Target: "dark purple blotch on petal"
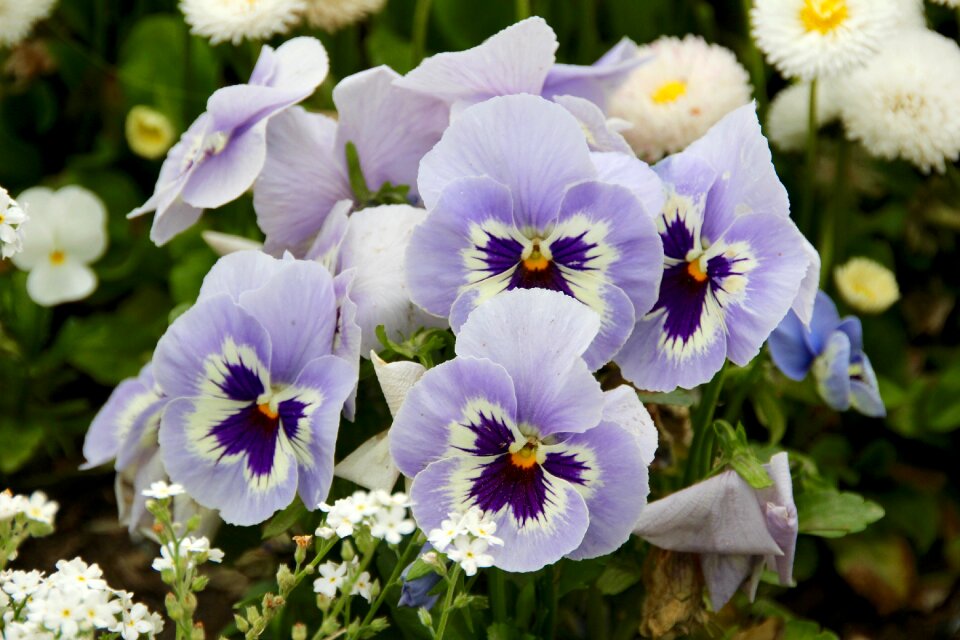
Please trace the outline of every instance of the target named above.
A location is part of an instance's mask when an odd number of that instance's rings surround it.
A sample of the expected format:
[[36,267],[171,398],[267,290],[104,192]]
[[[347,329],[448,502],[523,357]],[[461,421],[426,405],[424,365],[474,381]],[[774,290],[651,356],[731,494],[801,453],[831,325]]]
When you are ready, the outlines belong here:
[[554,261],[550,261],[540,268],[529,268],[521,263],[512,275],[507,289],[547,289],[561,292],[572,297],[576,297]]
[[550,244],[550,249],[554,261],[566,267],[582,271],[592,271],[596,269],[588,266],[591,259],[588,255],[590,251],[598,247],[596,243],[587,242],[584,238],[587,232],[586,231],[576,236],[567,236],[559,238]]
[[515,465],[511,460],[512,454],[502,455],[483,465],[480,475],[475,479],[469,495],[474,499],[476,505],[486,512],[496,513],[506,506],[510,507],[516,520],[522,525],[529,519],[537,520],[542,516],[548,500],[548,488],[542,467],[536,464],[526,467]]
[[483,260],[487,266],[483,271],[488,271],[492,275],[496,275],[504,272],[519,263],[523,248],[522,244],[513,238],[503,238],[487,232],[488,241],[486,246],[476,248],[484,253]]
[[553,475],[572,483],[583,485],[586,481],[585,475],[591,468],[573,453],[564,452],[562,453],[551,453],[546,456],[543,466],[547,471]]
[[249,401],[256,400],[265,390],[262,382],[256,371],[247,366],[241,357],[239,363],[222,363],[225,370],[224,380],[217,385],[226,395],[230,399],[234,400]]
[[511,430],[501,419],[487,415],[480,411],[478,423],[468,423],[462,425],[475,435],[473,447],[469,448],[457,447],[464,452],[480,456],[491,456],[505,454],[508,450],[509,446],[514,440]]

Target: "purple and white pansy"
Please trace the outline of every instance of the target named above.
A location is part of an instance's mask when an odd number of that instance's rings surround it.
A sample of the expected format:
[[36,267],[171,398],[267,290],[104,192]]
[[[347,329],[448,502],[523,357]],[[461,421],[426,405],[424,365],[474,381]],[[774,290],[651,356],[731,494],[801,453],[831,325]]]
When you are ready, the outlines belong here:
[[753,105],[747,105],[730,113],[689,149],[663,160],[654,168],[667,186],[668,196],[657,223],[664,250],[663,277],[657,302],[650,312],[640,316],[631,336],[616,359],[625,377],[639,387],[659,391],[693,387],[711,380],[727,358],[742,366],[756,356],[767,337],[796,302],[806,296],[800,292],[812,262],[804,238],[788,216],[786,194],[773,169],[766,140],[762,136]]
[[264,166],[267,149],[267,124],[270,118],[310,96],[326,77],[329,65],[326,52],[319,40],[301,36],[288,41],[275,50],[265,44],[248,83],[218,89],[208,100],[207,109],[188,129],[168,154],[161,168],[155,191],[145,204],[129,213],[132,218],[155,210],[150,238],[160,246],[194,224],[205,209],[219,207],[237,198],[250,188]]
[[414,515],[422,531],[438,528],[449,513],[476,506],[496,522],[496,533],[505,543],[489,550],[496,566],[509,571],[532,571],[565,557],[580,559],[608,554],[626,541],[643,507],[648,490],[648,469],[656,447],[656,432],[641,403],[631,391],[632,404],[621,393],[603,392],[581,357],[601,328],[598,314],[559,292],[544,290],[515,290],[500,295],[473,312],[460,331],[456,345],[456,358],[426,372],[407,394],[390,431],[391,451],[400,471],[414,479],[411,491]]
[[197,304],[177,319],[158,343],[154,358],[154,372],[158,386],[170,400],[162,415],[159,438],[164,465],[172,480],[184,486],[201,505],[218,509],[225,521],[236,524],[255,524],[288,505],[298,492],[306,505],[316,505],[326,497],[332,480],[335,446],[341,410],[356,385],[357,363],[334,355],[338,318],[337,296],[332,275],[321,265],[312,261],[278,260],[260,252],[244,251],[222,257],[206,277]]
[[[664,252],[653,219],[662,197],[658,179],[651,172],[637,174],[637,180],[653,183],[646,191],[601,181],[580,125],[564,108],[534,95],[497,97],[465,110],[421,163],[418,184],[429,215],[414,231],[407,253],[406,269],[412,300],[434,315],[447,316],[456,332],[475,308],[505,290],[538,288],[559,291],[584,303],[600,315],[601,329],[584,357],[592,370],[609,361],[625,342],[636,320],[655,304]],[[638,192],[649,194],[646,203],[637,197]]]
[[882,417],[887,414],[879,391],[878,382],[869,359],[863,350],[862,329],[859,318],[849,316],[841,319],[835,305],[826,293],[820,291],[817,296],[810,325],[805,327],[794,311],[788,314],[770,336],[769,347],[772,360],[787,377],[798,381],[804,379],[812,369],[819,393],[830,408],[843,411],[853,408],[867,416]]

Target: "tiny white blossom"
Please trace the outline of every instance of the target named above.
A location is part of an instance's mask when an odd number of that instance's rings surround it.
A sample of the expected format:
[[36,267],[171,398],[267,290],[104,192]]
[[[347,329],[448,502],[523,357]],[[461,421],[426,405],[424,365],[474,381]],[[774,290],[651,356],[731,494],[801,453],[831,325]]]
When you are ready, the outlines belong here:
[[454,548],[446,553],[448,558],[461,566],[467,576],[474,576],[479,568],[493,566],[493,557],[486,553],[489,545],[485,539],[475,539],[471,540],[469,536],[458,536],[454,542]]
[[22,235],[23,231],[21,227],[29,219],[17,202],[11,198],[6,190],[0,186],[0,259],[5,259],[10,257],[22,250]]
[[14,518],[17,515],[24,512],[26,499],[23,495],[15,495],[8,489],[0,493],[0,522]]
[[371,583],[369,573],[364,570],[356,579],[351,590],[351,595],[359,595],[369,602],[371,601],[376,583]]
[[416,528],[414,521],[407,518],[407,510],[402,507],[393,507],[393,508],[381,510],[377,515],[370,529],[371,533],[375,538],[384,539],[390,544],[399,544],[403,536],[412,533]]
[[138,603],[133,605],[130,609],[123,611],[123,617],[122,622],[111,630],[120,633],[123,640],[136,640],[140,634],[153,634],[159,631],[153,620],[154,616],[145,605]]
[[22,602],[40,588],[44,578],[43,574],[38,571],[34,570],[29,572],[19,571],[13,571],[4,576],[2,589],[13,601],[18,603]]
[[172,550],[169,545],[163,545],[160,549],[161,556],[154,559],[151,566],[155,571],[162,572],[168,570],[172,571],[175,567],[175,563]]
[[143,495],[149,498],[158,499],[162,499],[171,498],[183,494],[185,491],[183,486],[176,483],[168,484],[163,481],[152,482],[149,488],[142,491]]
[[315,532],[315,536],[325,540],[331,539],[337,533],[334,529],[328,526],[322,526],[317,528]]
[[461,528],[461,522],[462,518],[457,513],[451,513],[449,518],[442,521],[440,527],[431,530],[428,534],[428,540],[435,549],[441,552],[445,551],[454,539],[466,532]]
[[96,563],[89,565],[78,557],[69,561],[59,560],[56,564],[58,571],[50,576],[50,580],[54,585],[62,587],[69,585],[77,586],[92,590],[102,590],[107,589],[106,581],[102,579],[102,571]]
[[329,561],[319,566],[318,571],[320,575],[313,583],[314,591],[330,598],[335,597],[337,592],[342,586],[346,577],[347,565],[346,563],[339,564]]
[[46,494],[41,491],[35,491],[28,500],[23,501],[23,512],[29,519],[47,524],[52,525],[59,506],[56,501],[48,500]]

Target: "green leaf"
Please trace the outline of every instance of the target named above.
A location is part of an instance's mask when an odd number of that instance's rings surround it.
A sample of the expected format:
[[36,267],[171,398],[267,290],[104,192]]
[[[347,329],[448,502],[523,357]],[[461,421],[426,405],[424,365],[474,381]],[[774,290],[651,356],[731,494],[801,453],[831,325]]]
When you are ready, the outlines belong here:
[[838,640],[838,636],[832,632],[822,629],[819,625],[814,622],[804,620],[795,619],[786,621],[783,631],[782,640]]
[[361,203],[369,201],[372,195],[370,191],[363,173],[358,153],[355,144],[348,141],[345,146],[345,153],[350,185],[356,199]]
[[573,591],[588,588],[604,571],[607,561],[606,557],[587,560],[574,561],[567,559],[562,559],[558,565],[560,575],[557,586],[557,596],[561,597],[566,594]]
[[772,486],[773,482],[764,468],[762,464],[748,444],[745,431],[742,425],[738,424],[736,430],[727,422],[719,420],[712,425],[716,432],[718,442],[724,453],[721,461],[730,466],[753,488],[760,489]]
[[829,538],[835,538],[862,531],[869,525],[883,517],[885,513],[881,506],[853,492],[841,492],[831,489],[807,490],[797,496],[796,500],[799,522],[799,532]]
[[638,392],[637,394],[641,402],[652,404],[659,404],[691,407],[697,401],[697,394],[692,391],[678,388],[678,389],[667,393],[645,392]]
[[754,407],[758,420],[769,432],[769,443],[775,444],[780,442],[786,431],[786,418],[783,412],[781,403],[774,393],[769,385],[761,384],[754,388],[752,396]]
[[411,565],[409,570],[405,579],[407,581],[415,580],[436,572],[435,566],[424,561],[422,558],[418,557]]
[[3,444],[3,453],[0,457],[0,472],[7,474],[15,472],[28,462],[44,440],[45,430],[36,424],[24,424],[19,421],[6,416],[0,423],[0,440]]
[[607,595],[617,595],[625,591],[639,582],[642,578],[642,569],[638,567],[627,564],[608,564],[601,575],[597,580],[596,585],[602,594]]
[[283,533],[287,531],[303,517],[308,513],[307,509],[299,497],[296,497],[293,502],[280,512],[275,515],[271,519],[265,526],[262,535],[262,539],[268,539]]

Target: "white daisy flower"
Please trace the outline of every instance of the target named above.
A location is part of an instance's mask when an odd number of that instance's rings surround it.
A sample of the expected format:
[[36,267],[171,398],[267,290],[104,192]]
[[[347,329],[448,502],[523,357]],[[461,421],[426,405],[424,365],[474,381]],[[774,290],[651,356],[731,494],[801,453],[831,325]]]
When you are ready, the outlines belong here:
[[889,35],[899,26],[896,21],[900,15],[897,4],[904,0],[755,0],[751,13],[752,33],[759,48],[766,54],[767,58],[784,76],[809,80],[820,77],[837,75],[863,64],[885,46]]
[[385,4],[387,0],[307,0],[305,15],[306,20],[309,25],[329,32],[333,32],[362,20],[372,14],[379,12]]
[[954,41],[932,31],[916,30],[902,33],[885,44],[883,52],[862,69],[854,73],[843,83],[842,116],[848,138],[860,141],[871,154],[884,159],[904,158],[928,174],[932,168],[944,173],[946,161],[955,162],[960,156],[960,120],[957,116],[957,107],[960,103],[960,49]]
[[608,108],[610,116],[622,119],[634,125],[621,132],[638,156],[645,161],[653,162],[668,154],[680,151],[704,134],[714,124],[730,111],[750,101],[751,89],[747,72],[737,61],[735,55],[724,47],[709,44],[697,36],[689,35],[684,38],[665,37],[638,49],[637,56],[651,59],[636,68],[611,97]]
[[[809,126],[810,82],[798,82],[779,92],[770,104],[767,116],[767,134],[771,142],[782,151],[800,151],[805,145]],[[834,79],[822,79],[817,82],[816,105],[816,119],[818,127],[826,126],[840,117],[840,106]]]
[[894,273],[879,263],[865,257],[855,257],[835,269],[834,274],[836,284],[843,300],[856,310],[865,313],[881,313],[886,310],[899,299],[900,294]]
[[56,0],[0,0],[0,48],[10,47],[19,43],[28,36],[37,22],[48,17],[52,11]]
[[278,34],[284,34],[299,21],[301,14],[306,7],[306,0],[180,0],[180,8],[191,28],[191,33],[208,38],[213,45],[228,41],[237,46],[243,39],[264,40]]
[[88,265],[103,255],[107,245],[106,210],[102,202],[91,192],[79,186],[68,186],[56,191],[42,187],[30,188],[18,197],[18,201],[31,218],[23,236],[23,250],[12,257],[13,263],[22,270],[30,272],[27,281],[27,293],[37,303],[46,307],[82,299],[92,294],[97,285],[96,275]]
[[22,250],[22,225],[28,218],[16,201],[12,199],[4,188],[0,187],[0,259],[6,259]]

